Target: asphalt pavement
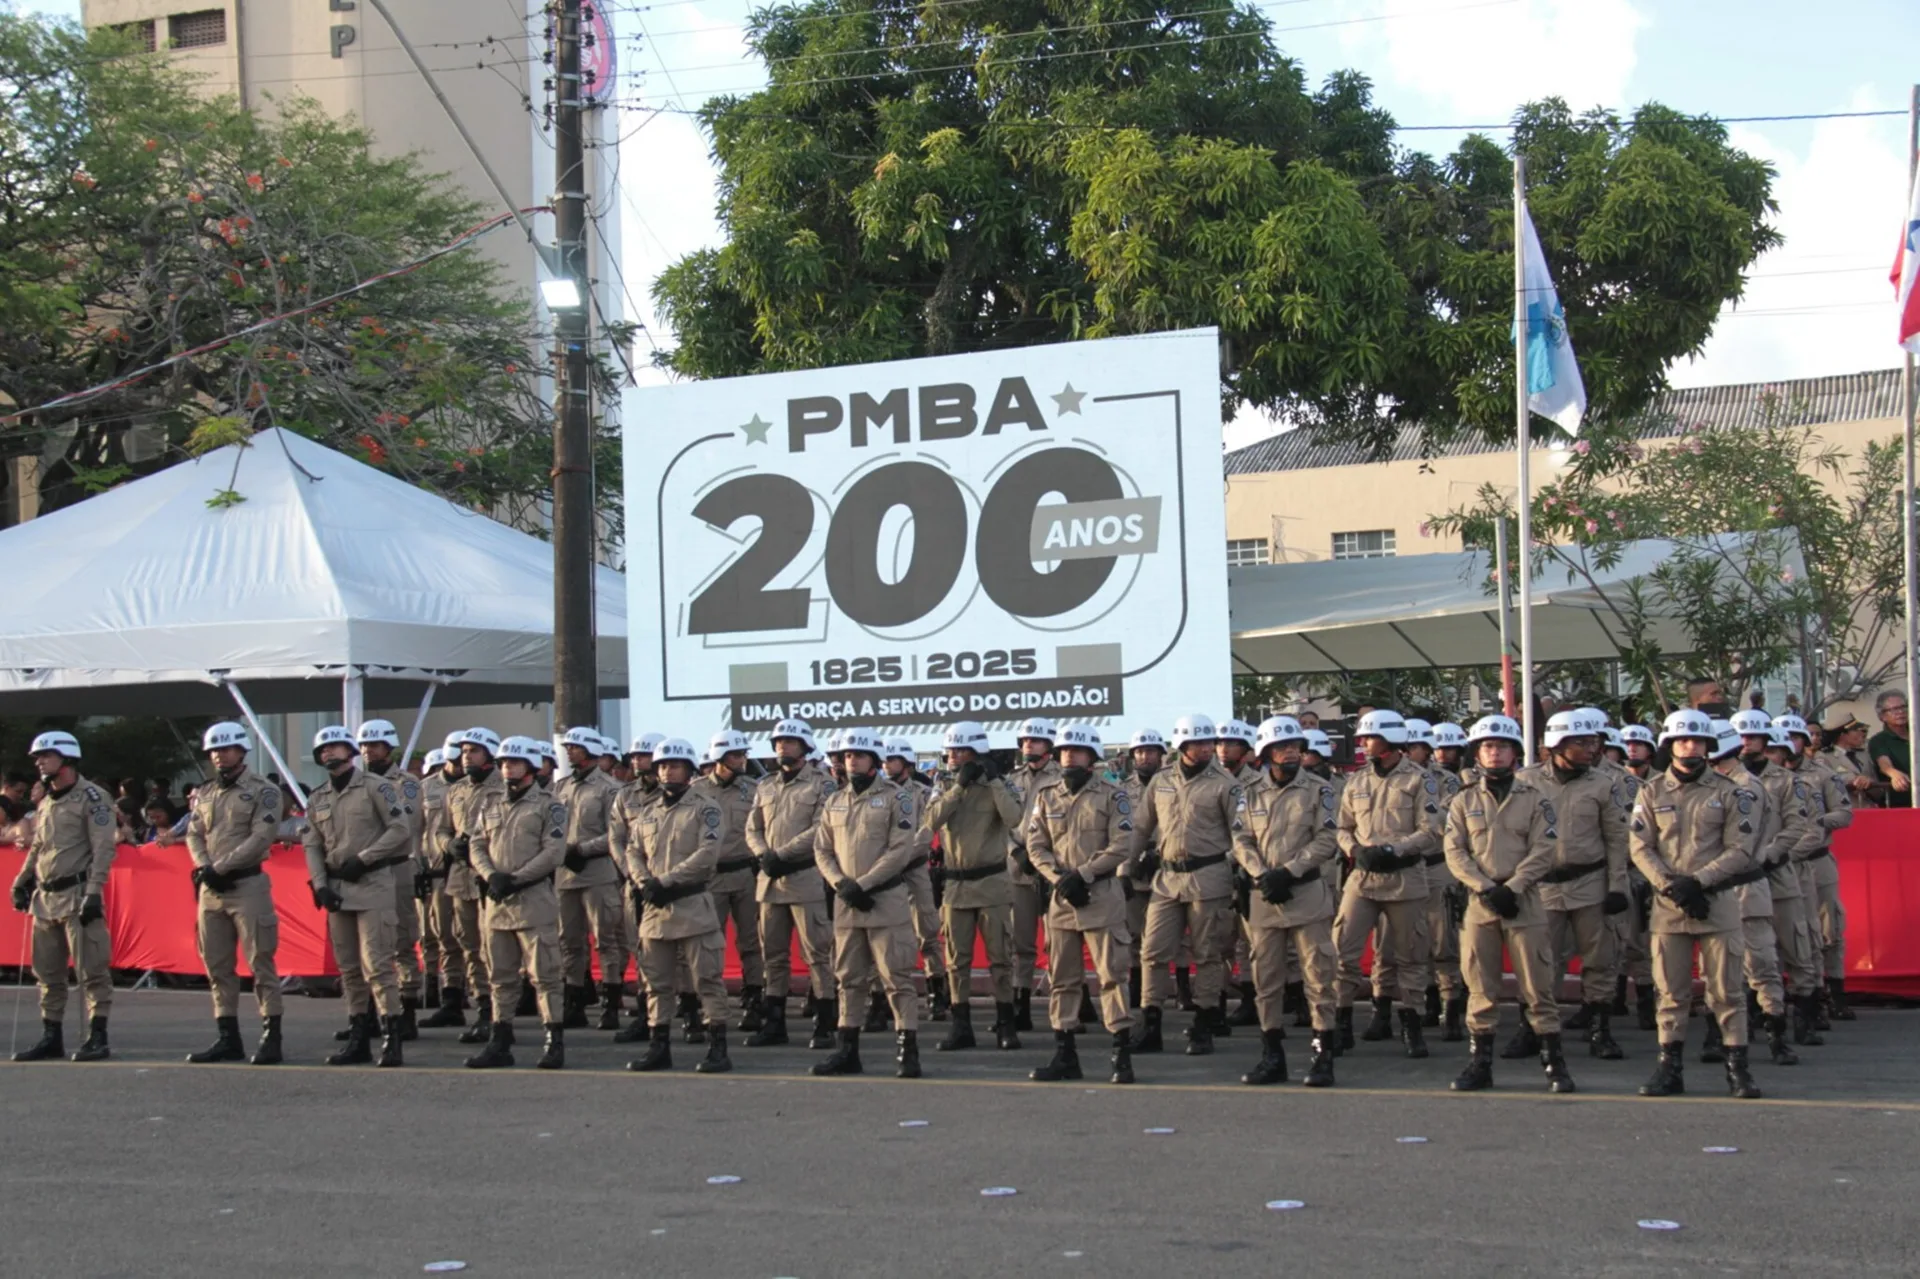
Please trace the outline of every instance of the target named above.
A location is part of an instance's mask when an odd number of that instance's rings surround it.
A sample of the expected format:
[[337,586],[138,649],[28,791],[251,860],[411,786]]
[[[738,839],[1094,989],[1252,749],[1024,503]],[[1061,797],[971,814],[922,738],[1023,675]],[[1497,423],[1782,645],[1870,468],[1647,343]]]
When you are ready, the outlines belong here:
[[[469,1072],[453,1031],[425,1031],[400,1071],[321,1066],[344,1012],[339,1000],[289,999],[286,1066],[186,1066],[181,1057],[213,1036],[204,993],[117,991],[111,1063],[0,1065],[7,1159],[0,1183],[0,1272],[25,1275],[407,1275],[444,1260],[477,1275],[817,1276],[1078,1275],[1468,1274],[1913,1273],[1920,1103],[1920,1012],[1866,1009],[1790,1068],[1754,1063],[1764,1101],[1727,1099],[1722,1069],[1688,1060],[1686,1097],[1649,1102],[1633,1094],[1653,1064],[1652,1034],[1618,1029],[1628,1060],[1602,1063],[1573,1048],[1577,1096],[1547,1096],[1537,1063],[1497,1061],[1493,1093],[1449,1094],[1465,1045],[1434,1042],[1430,1060],[1408,1061],[1394,1043],[1363,1044],[1338,1063],[1338,1088],[1303,1090],[1304,1031],[1287,1039],[1295,1084],[1255,1090],[1237,1081],[1257,1056],[1257,1037],[1241,1029],[1211,1057],[1139,1056],[1136,1086],[1106,1085],[1104,1034],[1082,1037],[1085,1082],[1035,1085],[1025,1073],[1049,1055],[1050,1035],[1030,1032],[1021,1051],[934,1052],[943,1026],[923,1026],[925,1080],[893,1080],[891,1036],[864,1036],[865,1077],[819,1080],[805,1073],[819,1052],[735,1047],[733,1074],[694,1075],[702,1049],[676,1042],[673,1073],[642,1076],[621,1069],[636,1053],[597,1031],[569,1031],[566,1071],[537,1071],[538,1031],[523,1018],[515,1069]],[[38,1035],[31,990],[9,1036],[23,1046]],[[0,988],[0,1016],[13,1020],[15,990]]]

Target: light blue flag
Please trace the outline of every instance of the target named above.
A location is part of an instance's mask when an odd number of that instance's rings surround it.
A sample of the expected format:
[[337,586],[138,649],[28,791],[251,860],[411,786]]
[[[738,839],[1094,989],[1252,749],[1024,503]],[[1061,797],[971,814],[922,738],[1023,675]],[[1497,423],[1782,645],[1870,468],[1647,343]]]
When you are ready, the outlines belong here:
[[1551,280],[1543,252],[1529,212],[1523,211],[1524,241],[1524,281],[1528,330],[1526,371],[1529,409],[1556,422],[1568,434],[1577,435],[1588,402],[1567,329],[1564,314]]

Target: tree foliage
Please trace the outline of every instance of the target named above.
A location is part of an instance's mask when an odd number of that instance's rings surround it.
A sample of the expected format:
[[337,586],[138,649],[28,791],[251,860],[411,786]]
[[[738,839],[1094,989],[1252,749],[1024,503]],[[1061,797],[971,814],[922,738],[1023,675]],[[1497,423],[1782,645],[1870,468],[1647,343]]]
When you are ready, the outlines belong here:
[[[812,0],[759,11],[750,36],[772,79],[762,92],[712,100],[702,113],[720,170],[726,246],[686,256],[659,279],[655,293],[679,340],[663,362],[686,376],[713,377],[1219,324],[1230,350],[1222,397],[1284,415],[1324,434],[1385,445],[1403,422],[1420,422],[1435,443],[1460,430],[1511,436],[1512,159],[1490,139],[1474,135],[1444,160],[1400,148],[1364,77],[1340,71],[1310,90],[1303,69],[1278,49],[1262,11],[1186,0],[1003,0],[920,6],[901,0]],[[1515,139],[1531,173],[1531,202],[1598,416],[1627,416],[1652,402],[1671,360],[1698,350],[1755,256],[1775,243],[1768,166],[1730,147],[1721,126],[1648,104],[1628,119],[1551,100],[1520,108]]]
[[[377,157],[368,130],[330,117],[311,101],[290,101],[267,113],[201,95],[197,81],[160,55],[134,55],[119,36],[0,15],[0,195],[0,397],[25,410],[221,340],[428,257],[481,222],[487,212],[414,157]],[[42,504],[63,507],[103,487],[278,424],[452,498],[537,530],[551,463],[550,420],[538,386],[543,345],[526,298],[509,293],[494,262],[466,247],[355,293],[69,406],[0,421],[0,449],[43,456]],[[151,457],[127,445],[134,427],[160,443]],[[612,439],[602,439],[602,465],[615,468]],[[244,500],[244,494],[213,493],[215,505]]]

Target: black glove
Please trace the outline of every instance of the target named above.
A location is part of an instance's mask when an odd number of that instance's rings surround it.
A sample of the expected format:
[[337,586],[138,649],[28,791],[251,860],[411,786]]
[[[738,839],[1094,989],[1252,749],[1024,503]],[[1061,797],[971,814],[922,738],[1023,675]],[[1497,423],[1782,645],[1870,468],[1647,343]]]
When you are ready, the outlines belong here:
[[1143,852],[1137,860],[1138,872],[1139,877],[1150,877],[1156,874],[1162,865],[1162,857],[1159,851],[1150,849]]
[[568,870],[575,873],[583,872],[587,867],[589,859],[576,845],[568,845],[563,858],[563,863]]
[[85,926],[104,917],[104,905],[102,897],[99,893],[88,893],[83,899],[79,917],[80,925]]
[[432,895],[432,876],[424,869],[415,870],[413,881],[413,894],[416,900],[424,902],[430,900]]
[[1691,899],[1682,907],[1686,914],[1695,921],[1705,921],[1709,919],[1711,914],[1711,901],[1703,888],[1697,897]]
[[343,908],[344,902],[338,891],[329,885],[312,889],[312,895],[315,908],[331,912],[336,912]]
[[1696,920],[1705,920],[1710,916],[1711,902],[1707,893],[1698,880],[1692,876],[1683,875],[1674,877],[1662,891],[1664,895],[1690,917]]
[[1606,895],[1603,906],[1604,913],[1610,916],[1623,913],[1629,909],[1631,904],[1630,900],[1625,893],[1609,891]]
[[1071,905],[1077,908],[1085,908],[1090,902],[1090,884],[1076,871],[1071,871],[1061,877],[1054,886],[1056,892]]
[[978,760],[974,760],[963,765],[959,771],[958,778],[960,785],[964,787],[976,784],[985,777],[985,765]]
[[457,862],[462,865],[470,865],[470,835],[461,834],[454,837],[449,846],[448,859]]
[[35,881],[31,878],[13,885],[11,896],[13,905],[15,910],[23,913],[28,910],[35,887]]
[[628,882],[626,887],[630,902],[637,919],[643,915],[647,904],[641,885]]
[[1520,912],[1520,902],[1518,896],[1507,884],[1501,883],[1482,894],[1483,901],[1500,917],[1507,920],[1514,920]]
[[1367,845],[1357,850],[1355,857],[1356,862],[1362,870],[1378,873],[1386,873],[1398,871],[1400,867],[1399,857],[1385,846]]
[[770,878],[780,878],[785,868],[781,860],[772,851],[760,855],[758,862],[761,872]]
[[1268,902],[1276,905],[1286,902],[1291,898],[1296,878],[1292,873],[1282,868],[1271,868],[1262,872],[1257,881],[1263,898]]
[[946,873],[943,865],[930,863],[928,867],[929,877],[933,886],[938,889],[944,885]]
[[368,872],[368,866],[356,856],[350,856],[337,868],[332,871],[333,877],[348,883],[358,883]]
[[195,864],[190,873],[190,880],[196,888],[204,886],[210,873],[208,867]]
[[1029,875],[1037,874],[1024,844],[1016,849],[1014,856],[1016,864],[1021,871]]
[[642,901],[648,905],[658,906],[662,904],[665,888],[658,880],[649,879],[641,884],[638,889],[638,893]]
[[836,897],[850,907],[862,911],[872,911],[877,904],[873,894],[851,879],[846,879],[835,890]]
[[232,890],[236,883],[228,876],[215,871],[210,867],[205,867],[203,871],[202,882],[209,890],[219,894],[223,894]]
[[518,891],[518,886],[511,875],[505,872],[497,870],[488,875],[486,883],[489,896],[496,901],[503,900]]

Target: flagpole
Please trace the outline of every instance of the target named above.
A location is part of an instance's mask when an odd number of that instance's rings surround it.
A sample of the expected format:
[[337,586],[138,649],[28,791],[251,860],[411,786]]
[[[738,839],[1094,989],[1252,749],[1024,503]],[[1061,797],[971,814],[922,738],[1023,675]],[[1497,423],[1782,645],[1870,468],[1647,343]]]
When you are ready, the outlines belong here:
[[[1903,363],[1903,399],[1905,416],[1903,448],[1903,492],[1902,496],[1905,609],[1906,702],[1911,726],[1915,707],[1920,705],[1920,622],[1916,617],[1916,588],[1920,583],[1920,573],[1916,572],[1916,521],[1920,516],[1916,508],[1916,373],[1914,353],[1907,351]],[[1910,93],[1909,130],[1909,188],[1920,176],[1920,85],[1914,85]],[[1910,793],[1908,802],[1916,802]]]
[[1536,718],[1535,714],[1530,551],[1531,529],[1530,450],[1527,359],[1529,336],[1525,279],[1525,182],[1524,161],[1516,149],[1514,164],[1514,212],[1515,272],[1514,333],[1516,368],[1516,439],[1518,466],[1517,538],[1518,582],[1518,612],[1521,669],[1520,714],[1525,737],[1524,760],[1529,767],[1535,762]]

